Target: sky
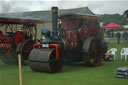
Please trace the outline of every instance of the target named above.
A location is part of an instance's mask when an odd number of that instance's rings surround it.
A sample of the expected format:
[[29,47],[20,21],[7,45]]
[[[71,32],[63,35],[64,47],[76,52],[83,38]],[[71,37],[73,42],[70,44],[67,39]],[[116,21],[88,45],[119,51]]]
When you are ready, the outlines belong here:
[[61,9],[77,8],[82,7],[88,7],[93,13],[98,14],[115,14],[117,13],[122,15],[126,9],[127,11],[128,9],[128,0],[0,0],[0,13],[5,13],[18,12],[35,11],[46,10],[50,10],[52,6],[58,6],[60,10]]

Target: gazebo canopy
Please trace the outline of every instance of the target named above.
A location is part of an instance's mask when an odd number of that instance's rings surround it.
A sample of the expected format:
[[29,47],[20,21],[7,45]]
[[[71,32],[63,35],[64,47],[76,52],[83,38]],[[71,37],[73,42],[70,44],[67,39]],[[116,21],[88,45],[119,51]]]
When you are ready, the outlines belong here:
[[113,22],[112,22],[107,25],[105,27],[103,23],[103,28],[106,29],[122,29],[124,27]]

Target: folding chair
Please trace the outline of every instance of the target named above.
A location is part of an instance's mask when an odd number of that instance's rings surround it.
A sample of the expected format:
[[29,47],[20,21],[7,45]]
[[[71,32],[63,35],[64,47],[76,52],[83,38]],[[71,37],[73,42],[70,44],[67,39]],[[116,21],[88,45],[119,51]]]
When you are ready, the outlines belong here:
[[115,61],[116,59],[115,55],[116,56],[117,49],[116,48],[112,48],[108,50],[106,54],[106,55],[109,54],[110,55],[111,54],[114,58]]
[[121,59],[122,61],[124,55],[125,58],[125,63],[127,61],[128,49],[128,48],[122,48],[121,51],[120,56],[121,54]]

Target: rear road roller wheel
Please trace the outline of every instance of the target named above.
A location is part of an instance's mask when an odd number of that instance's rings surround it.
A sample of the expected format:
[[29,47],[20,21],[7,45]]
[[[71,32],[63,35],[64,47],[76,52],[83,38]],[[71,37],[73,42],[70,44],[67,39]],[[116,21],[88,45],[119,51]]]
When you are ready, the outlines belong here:
[[83,45],[84,59],[85,63],[89,66],[100,66],[101,64],[101,62],[103,54],[102,43],[98,38],[91,37],[85,40]]
[[29,59],[29,64],[31,68],[33,71],[42,72],[52,72],[53,73],[60,72],[63,66],[63,62],[64,63],[62,58],[61,57],[58,59],[56,59],[56,50],[53,48],[35,48],[30,52]]
[[26,41],[22,41],[22,42],[18,44],[17,49],[17,53],[18,51],[21,55],[22,60],[22,64],[28,64],[28,61],[29,57],[28,59],[30,52],[33,48],[34,41],[32,40],[24,40]]

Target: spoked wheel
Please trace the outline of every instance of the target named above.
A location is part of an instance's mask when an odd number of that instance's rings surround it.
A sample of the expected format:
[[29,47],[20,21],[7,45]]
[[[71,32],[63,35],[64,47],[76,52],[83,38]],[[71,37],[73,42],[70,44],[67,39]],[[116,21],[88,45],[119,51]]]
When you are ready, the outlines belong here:
[[64,63],[62,59],[63,58],[56,59],[56,53],[54,48],[34,48],[31,52],[29,58],[29,64],[31,68],[33,71],[42,72],[52,72],[53,73],[60,72],[63,66],[63,62]]
[[100,40],[96,38],[92,37],[90,38],[89,38],[86,40],[85,41],[83,47],[84,55],[84,59],[85,63],[89,66],[97,66],[101,65],[101,62],[103,54],[102,44]]
[[29,57],[28,59],[30,52],[33,48],[34,41],[32,40],[26,40],[20,43],[19,44],[17,47],[18,52],[21,54],[22,60],[22,64],[28,64],[28,61]]
[[17,64],[18,60],[17,62],[17,54],[15,48],[14,48],[10,49],[11,50],[7,53],[8,52],[1,52],[0,55],[0,60],[6,64]]

